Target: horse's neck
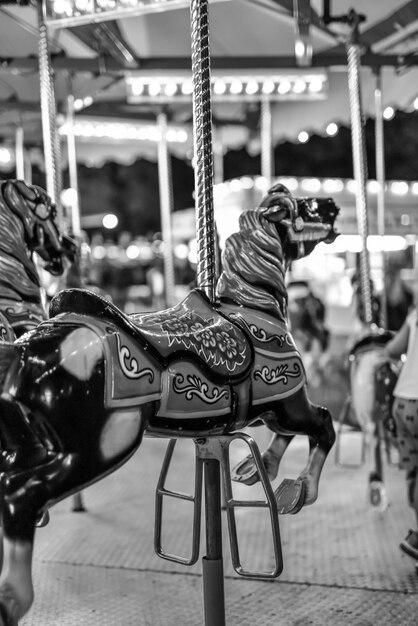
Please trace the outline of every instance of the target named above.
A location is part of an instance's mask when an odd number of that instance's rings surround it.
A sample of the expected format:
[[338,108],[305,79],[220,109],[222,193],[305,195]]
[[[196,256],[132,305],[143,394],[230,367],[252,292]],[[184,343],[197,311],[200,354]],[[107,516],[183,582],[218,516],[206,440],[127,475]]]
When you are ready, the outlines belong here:
[[2,246],[0,242],[0,298],[22,301],[27,301],[33,303],[41,303],[42,297],[38,272],[32,260],[28,255],[18,254],[9,250],[7,246]]

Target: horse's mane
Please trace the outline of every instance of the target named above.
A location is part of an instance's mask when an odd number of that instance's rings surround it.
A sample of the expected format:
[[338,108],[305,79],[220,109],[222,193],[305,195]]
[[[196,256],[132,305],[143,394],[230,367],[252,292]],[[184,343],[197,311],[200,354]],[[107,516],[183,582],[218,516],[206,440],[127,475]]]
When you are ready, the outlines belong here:
[[287,321],[287,296],[285,281],[286,262],[283,255],[282,243],[276,227],[263,216],[264,209],[260,208],[244,212],[240,215],[239,222],[240,231],[227,238],[222,256],[222,272],[217,284],[217,295],[221,298],[226,298],[246,307],[257,308],[272,312],[283,321]]
[[37,303],[41,303],[40,280],[35,265],[28,251],[28,247],[25,240],[25,229],[21,218],[12,211],[0,193],[0,298]]

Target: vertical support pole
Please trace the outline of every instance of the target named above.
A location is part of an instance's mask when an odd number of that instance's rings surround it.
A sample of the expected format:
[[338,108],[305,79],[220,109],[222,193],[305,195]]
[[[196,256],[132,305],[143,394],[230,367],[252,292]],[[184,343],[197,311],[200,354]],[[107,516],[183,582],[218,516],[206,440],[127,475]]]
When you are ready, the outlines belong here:
[[76,149],[74,127],[74,97],[72,93],[69,93],[67,97],[67,114],[66,118],[68,130],[67,139],[68,162],[69,174],[69,182],[70,186],[74,191],[74,202],[71,207],[72,210],[71,219],[72,232],[74,236],[81,236],[81,221],[80,216],[79,193],[78,181]]
[[225,614],[224,581],[222,547],[222,534],[221,501],[219,489],[220,481],[220,462],[216,459],[204,460],[205,498],[206,548],[206,555],[202,561],[203,572],[204,604],[205,626],[225,626]]
[[21,180],[25,180],[25,163],[24,140],[24,131],[22,125],[16,126],[15,137],[15,151],[16,173],[16,178]]
[[375,148],[376,170],[376,176],[378,184],[377,205],[377,223],[378,233],[382,240],[382,259],[383,287],[381,295],[381,300],[380,323],[383,328],[387,328],[387,307],[386,272],[386,257],[383,245],[383,238],[385,234],[385,163],[384,140],[384,125],[382,95],[381,76],[381,71],[379,67],[376,72],[376,82],[374,95],[375,103]]
[[32,182],[32,162],[31,155],[29,150],[25,150],[25,180],[27,184],[31,184]]
[[161,136],[158,145],[158,167],[160,206],[164,257],[164,276],[165,294],[166,306],[173,306],[175,297],[174,290],[175,282],[171,222],[171,217],[173,206],[171,164],[167,138],[167,114],[162,112],[157,115],[157,121]]
[[214,128],[214,180],[214,184],[218,184],[223,182],[224,178],[224,150],[222,138],[222,128]]
[[360,68],[361,51],[358,39],[358,26],[359,20],[357,14],[351,10],[350,19],[352,27],[351,37],[347,45],[348,69],[348,83],[349,93],[354,177],[356,184],[356,205],[358,229],[362,240],[362,249],[360,253],[360,281],[365,320],[366,324],[371,325],[373,320],[372,309],[372,298],[370,280],[370,269],[369,256],[367,248],[367,239],[369,231],[368,222],[367,199],[366,183],[367,179],[367,164],[361,96],[360,79]]
[[264,98],[261,102],[261,176],[265,178],[267,182],[267,187],[270,188],[274,175],[274,164],[272,138],[272,121],[271,102],[268,98]]
[[45,0],[37,2],[38,10],[39,42],[39,64],[40,86],[40,94],[42,125],[47,191],[53,202],[57,204],[58,218],[58,222],[61,226],[63,218],[60,203],[60,193],[62,189],[62,180],[60,164],[60,147],[58,135],[56,127],[56,112],[55,95],[51,64],[47,27],[45,18],[46,12]]
[[[74,199],[71,205],[71,228],[73,236],[77,237],[81,237],[81,227],[78,180],[77,163],[76,148],[74,126],[74,98],[70,76],[68,80],[69,91],[67,98],[66,120],[68,129],[67,136],[67,150],[69,174],[69,184],[74,193]],[[77,492],[73,495],[72,504],[72,512],[86,512],[82,492]],[[80,287],[84,286],[81,279],[82,273],[79,265],[77,274],[80,278]],[[66,286],[66,279],[62,286]]]
[[[215,253],[215,229],[213,203],[213,161],[211,95],[208,0],[191,0],[191,45],[193,88],[193,119],[195,150],[195,190],[197,237],[197,284],[212,302],[215,297],[215,278],[216,274]],[[209,459],[205,465],[204,482],[205,486],[206,535],[207,553],[203,560],[203,575],[205,618],[205,626],[225,626],[224,585],[222,550],[220,462],[216,459]]]

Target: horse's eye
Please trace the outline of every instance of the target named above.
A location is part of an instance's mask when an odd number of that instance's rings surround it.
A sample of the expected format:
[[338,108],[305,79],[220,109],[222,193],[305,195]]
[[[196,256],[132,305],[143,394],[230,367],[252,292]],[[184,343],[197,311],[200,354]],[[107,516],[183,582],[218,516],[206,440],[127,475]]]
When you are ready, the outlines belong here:
[[36,205],[36,209],[35,210],[37,217],[43,220],[47,219],[49,215],[49,207],[43,202]]

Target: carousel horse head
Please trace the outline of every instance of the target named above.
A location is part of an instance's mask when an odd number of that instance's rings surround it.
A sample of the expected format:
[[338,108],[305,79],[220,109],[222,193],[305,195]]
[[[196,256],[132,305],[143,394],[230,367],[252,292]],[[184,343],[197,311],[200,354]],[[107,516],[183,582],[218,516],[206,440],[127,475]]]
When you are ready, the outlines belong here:
[[75,246],[70,238],[60,233],[57,224],[57,211],[49,196],[42,188],[17,180],[2,181],[0,188],[0,310],[4,313],[17,334],[45,319],[46,313],[42,300],[42,292],[36,258],[36,254],[41,260],[40,264],[46,271],[55,276],[61,275],[74,258]]
[[[31,564],[35,527],[42,513],[55,503],[116,470],[139,448],[144,432],[150,436],[203,438],[229,436],[261,419],[277,436],[276,449],[263,459],[269,478],[273,478],[284,450],[295,434],[307,435],[310,443],[308,463],[296,479],[285,479],[275,492],[278,513],[294,513],[316,501],[321,470],[336,437],[328,410],[313,404],[307,398],[305,369],[286,320],[285,270],[291,261],[309,253],[317,243],[335,239],[334,223],[339,210],[331,199],[294,199],[283,186],[274,186],[257,209],[241,214],[240,231],[226,241],[223,271],[217,286],[217,300],[212,303],[201,289],[192,290],[183,301],[166,310],[128,315],[103,297],[84,289],[69,289],[59,292],[50,303],[50,317],[12,343],[0,343],[0,500],[5,556],[0,581],[0,626],[17,622],[28,611],[33,599]],[[36,206],[36,192],[12,185],[12,204]]]
[[285,274],[291,262],[307,255],[321,242],[330,243],[338,236],[334,226],[339,209],[331,198],[293,198],[285,186],[279,183],[270,189],[258,208],[241,213],[239,222],[240,230],[227,239],[222,257],[223,270],[217,285],[217,294],[220,298],[236,301],[243,306],[264,308],[273,312],[284,320],[287,316],[287,292],[285,282]]

